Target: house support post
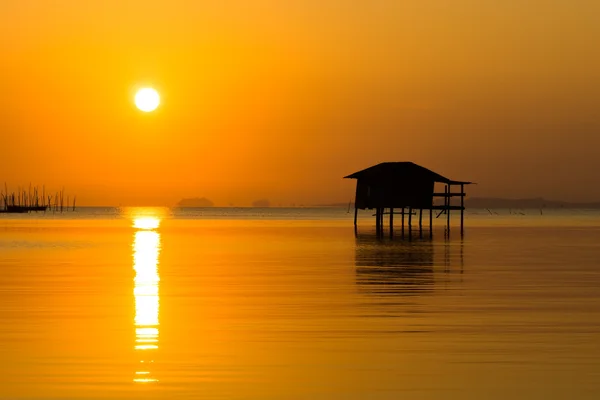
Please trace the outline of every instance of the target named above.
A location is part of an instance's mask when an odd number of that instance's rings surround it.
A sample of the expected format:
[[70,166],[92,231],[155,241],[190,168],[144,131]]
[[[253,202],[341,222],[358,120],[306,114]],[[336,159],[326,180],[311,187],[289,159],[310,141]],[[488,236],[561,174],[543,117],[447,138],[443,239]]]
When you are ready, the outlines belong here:
[[412,206],[409,206],[408,209],[408,224],[409,238],[411,237],[412,225]]
[[405,208],[403,205],[401,215],[401,232],[402,236],[404,236],[405,224]]
[[460,185],[461,195],[461,213],[460,218],[461,216],[460,222],[460,226],[461,238],[464,234],[464,184],[462,184]]
[[422,236],[422,224],[423,210],[421,207],[419,210],[419,234],[421,238]]
[[446,193],[445,200],[445,205],[447,216],[447,234],[449,238],[450,232],[450,184],[447,184],[445,190],[445,195]]
[[433,203],[431,207],[429,210],[429,227],[430,239],[433,235]]
[[390,231],[390,238],[394,237],[393,236],[393,227],[394,209],[390,207],[389,227]]

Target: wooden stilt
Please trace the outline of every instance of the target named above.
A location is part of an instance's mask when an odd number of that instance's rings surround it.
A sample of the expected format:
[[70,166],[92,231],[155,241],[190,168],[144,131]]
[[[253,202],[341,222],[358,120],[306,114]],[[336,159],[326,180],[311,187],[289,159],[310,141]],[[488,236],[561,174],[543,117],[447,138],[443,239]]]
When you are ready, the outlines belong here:
[[394,209],[392,208],[390,208],[389,226],[390,232],[390,237],[393,237],[393,227]]
[[447,217],[447,233],[449,237],[450,231],[450,196],[449,198],[450,190],[450,184],[447,184],[445,190],[446,195],[445,198],[445,202]]
[[378,207],[377,206],[375,215],[376,219],[376,233],[378,237],[380,233],[380,208]]
[[422,224],[423,210],[421,207],[419,210],[419,233],[421,237],[422,235]]
[[357,219],[358,209],[355,205],[354,221],[354,226],[357,227]]
[[404,228],[405,222],[405,207],[402,207],[401,218],[401,233],[403,237],[404,235],[404,234],[405,226]]
[[460,228],[461,236],[465,235],[464,234],[464,184],[462,184],[460,185],[461,195],[461,205],[460,224]]
[[431,207],[429,210],[429,229],[430,237],[434,236],[433,235],[433,210]]
[[412,226],[412,207],[409,207],[408,210],[408,223],[409,237],[411,236]]

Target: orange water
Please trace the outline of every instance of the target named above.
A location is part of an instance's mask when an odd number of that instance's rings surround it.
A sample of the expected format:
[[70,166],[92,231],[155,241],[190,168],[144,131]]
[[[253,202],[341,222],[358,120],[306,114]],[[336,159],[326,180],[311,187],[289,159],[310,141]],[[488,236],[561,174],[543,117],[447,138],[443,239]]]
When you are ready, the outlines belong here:
[[438,227],[432,239],[377,240],[365,221],[355,238],[351,217],[218,219],[178,218],[162,211],[130,209],[120,217],[50,218],[43,215],[0,219],[0,399],[162,398],[251,399],[408,399],[600,398],[600,224],[565,223],[565,218],[512,223],[505,217],[484,223],[476,216],[468,217],[465,239],[455,234],[447,241]]

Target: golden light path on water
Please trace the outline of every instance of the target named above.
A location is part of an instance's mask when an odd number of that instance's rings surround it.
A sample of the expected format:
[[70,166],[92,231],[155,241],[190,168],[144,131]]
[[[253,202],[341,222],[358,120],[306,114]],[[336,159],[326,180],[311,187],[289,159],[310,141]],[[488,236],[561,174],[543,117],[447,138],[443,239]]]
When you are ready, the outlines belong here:
[[156,230],[160,223],[160,218],[152,216],[134,217],[133,226],[137,229],[134,236],[133,251],[133,267],[135,271],[134,286],[135,310],[135,350],[141,353],[140,365],[135,374],[134,382],[147,383],[159,381],[151,374],[151,367],[154,362],[154,355],[159,345],[159,283],[160,279],[158,271],[160,244],[160,235]]

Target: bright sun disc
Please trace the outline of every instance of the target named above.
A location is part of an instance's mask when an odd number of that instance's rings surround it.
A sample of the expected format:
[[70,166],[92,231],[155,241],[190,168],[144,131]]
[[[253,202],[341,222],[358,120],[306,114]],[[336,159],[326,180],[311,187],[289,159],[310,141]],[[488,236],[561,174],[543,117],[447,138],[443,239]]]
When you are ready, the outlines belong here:
[[157,91],[151,88],[144,88],[137,91],[135,97],[135,103],[138,109],[145,112],[150,112],[155,110],[158,106],[160,102],[160,97]]
[[140,217],[134,219],[134,227],[138,229],[148,230],[152,230],[158,228],[160,224],[160,220],[158,218],[152,217]]

